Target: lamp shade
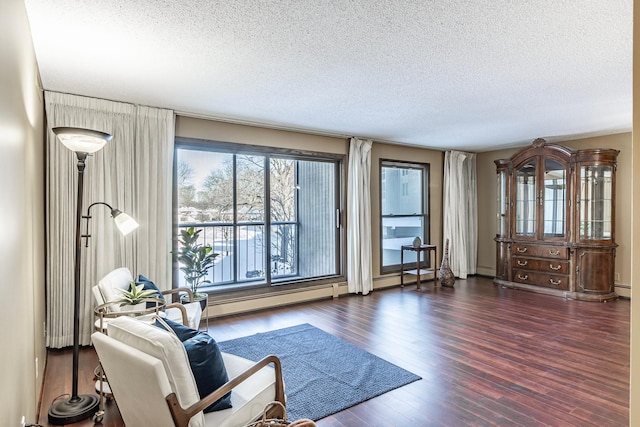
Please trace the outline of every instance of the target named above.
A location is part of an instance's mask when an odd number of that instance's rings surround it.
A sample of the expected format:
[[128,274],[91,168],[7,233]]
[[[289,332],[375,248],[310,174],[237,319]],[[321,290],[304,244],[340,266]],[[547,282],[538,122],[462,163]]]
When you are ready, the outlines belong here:
[[125,213],[117,209],[113,209],[111,213],[115,223],[122,235],[126,235],[140,226],[132,217]]
[[57,137],[66,147],[75,152],[92,153],[99,151],[108,141],[112,139],[111,135],[103,132],[87,129],[67,127],[57,127],[52,129],[52,130]]

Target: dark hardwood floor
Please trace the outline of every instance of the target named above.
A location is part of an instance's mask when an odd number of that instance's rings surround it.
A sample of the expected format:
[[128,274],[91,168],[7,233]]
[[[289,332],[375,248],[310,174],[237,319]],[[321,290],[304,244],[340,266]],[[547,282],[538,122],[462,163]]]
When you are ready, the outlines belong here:
[[[420,380],[318,421],[320,427],[339,426],[626,426],[629,422],[629,370],[630,302],[622,299],[605,303],[576,301],[495,286],[490,279],[476,277],[457,281],[454,288],[435,288],[429,281],[420,293],[412,286],[375,291],[369,296],[349,296],[209,320],[209,333],[219,341],[304,323],[309,323],[421,376]],[[70,390],[71,352],[49,350],[40,423],[47,426],[46,412],[53,398]],[[91,348],[85,348],[80,361],[80,393],[92,392],[91,379],[97,360]],[[109,401],[103,425],[109,427],[123,426],[115,402]],[[73,426],[86,426],[94,424],[87,420]]]

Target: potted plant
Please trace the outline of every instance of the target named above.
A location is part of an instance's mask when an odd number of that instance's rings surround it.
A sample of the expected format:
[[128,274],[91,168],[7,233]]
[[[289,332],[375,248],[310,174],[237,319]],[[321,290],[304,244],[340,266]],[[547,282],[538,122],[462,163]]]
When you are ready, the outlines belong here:
[[115,301],[119,302],[120,307],[131,306],[131,311],[136,311],[146,309],[145,301],[157,295],[157,291],[152,289],[144,290],[144,284],[135,285],[135,282],[130,282],[130,290],[118,289],[121,293],[121,297]]
[[206,278],[209,270],[213,265],[218,253],[214,253],[212,246],[200,244],[198,241],[202,229],[197,230],[193,227],[180,229],[180,234],[178,239],[180,246],[176,252],[178,262],[181,264],[180,269],[184,274],[185,281],[193,293],[196,300],[207,298],[207,294],[199,293],[198,289],[201,284],[212,282]]

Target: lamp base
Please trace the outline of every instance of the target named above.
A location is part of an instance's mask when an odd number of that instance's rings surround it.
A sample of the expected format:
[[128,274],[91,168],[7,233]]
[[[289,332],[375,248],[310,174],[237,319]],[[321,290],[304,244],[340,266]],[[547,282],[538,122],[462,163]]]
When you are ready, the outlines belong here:
[[54,401],[49,410],[48,415],[49,424],[60,425],[71,424],[88,418],[92,416],[98,411],[99,405],[99,398],[95,395],[78,395],[78,396],[61,399]]

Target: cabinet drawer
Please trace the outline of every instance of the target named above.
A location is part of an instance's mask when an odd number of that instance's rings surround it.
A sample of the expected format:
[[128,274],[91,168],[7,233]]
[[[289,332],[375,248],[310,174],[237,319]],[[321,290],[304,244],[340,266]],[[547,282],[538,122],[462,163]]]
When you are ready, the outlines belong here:
[[531,258],[517,257],[513,257],[513,268],[521,269],[558,274],[568,274],[569,268],[569,261],[551,259],[547,260]]
[[560,259],[568,259],[569,255],[568,248],[564,247],[548,245],[539,245],[520,243],[513,243],[513,256],[519,256],[536,257]]
[[547,274],[547,273],[527,271],[526,270],[514,269],[513,272],[513,280],[514,282],[551,288],[565,290],[569,290],[569,277],[565,275]]

